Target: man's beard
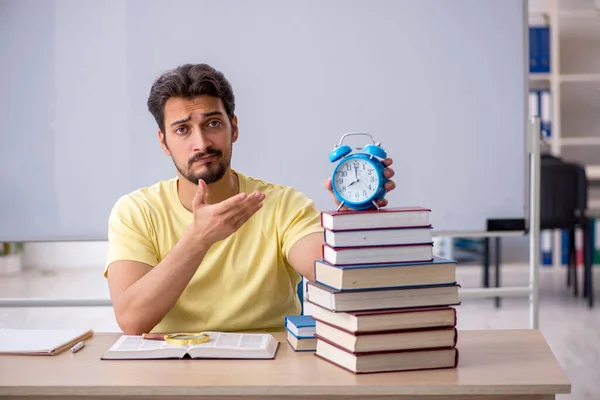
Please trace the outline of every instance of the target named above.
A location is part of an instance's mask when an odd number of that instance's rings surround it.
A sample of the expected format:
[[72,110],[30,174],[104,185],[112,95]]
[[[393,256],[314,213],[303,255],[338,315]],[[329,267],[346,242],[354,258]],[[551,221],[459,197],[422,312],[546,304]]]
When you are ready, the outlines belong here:
[[[226,158],[222,158],[222,152],[218,150],[209,148],[205,153],[196,153],[188,162],[188,167],[186,171],[173,161],[176,167],[183,177],[192,183],[197,184],[200,179],[204,180],[206,184],[211,184],[217,182],[223,177],[230,165],[230,157]],[[207,157],[208,156],[213,156],[217,157],[217,160],[211,161],[210,164],[218,163],[217,166],[205,164],[206,171],[198,173],[191,173],[193,164],[201,158]]]

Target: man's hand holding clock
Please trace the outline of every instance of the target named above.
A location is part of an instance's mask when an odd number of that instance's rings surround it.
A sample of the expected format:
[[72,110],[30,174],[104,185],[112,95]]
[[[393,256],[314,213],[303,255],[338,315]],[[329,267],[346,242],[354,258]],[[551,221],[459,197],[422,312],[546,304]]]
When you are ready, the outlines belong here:
[[[390,158],[386,158],[381,161],[385,167],[383,174],[386,179],[388,179],[384,186],[387,192],[389,192],[395,189],[395,182],[391,179],[394,175],[394,170],[390,167],[394,161]],[[325,188],[330,192],[335,203],[337,208],[338,206],[339,208],[340,202],[333,192],[333,185],[332,178],[327,178],[324,183]],[[358,172],[359,168],[359,165],[354,165],[354,179],[346,185],[348,188],[353,185],[359,182],[362,182]],[[383,207],[387,206],[388,202],[386,198],[376,200],[376,202],[378,207]],[[339,210],[350,210],[350,208],[344,206]]]

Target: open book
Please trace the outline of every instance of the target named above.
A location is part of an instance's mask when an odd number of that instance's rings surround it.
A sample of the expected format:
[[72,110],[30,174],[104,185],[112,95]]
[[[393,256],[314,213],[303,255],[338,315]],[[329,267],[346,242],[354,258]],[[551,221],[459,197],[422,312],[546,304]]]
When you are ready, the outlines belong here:
[[247,334],[212,332],[202,332],[210,335],[210,341],[194,345],[173,345],[161,340],[146,340],[140,336],[122,335],[114,344],[101,358],[105,360],[114,359],[154,359],[183,358],[187,356],[195,358],[240,359],[274,359],[279,343],[271,334]]

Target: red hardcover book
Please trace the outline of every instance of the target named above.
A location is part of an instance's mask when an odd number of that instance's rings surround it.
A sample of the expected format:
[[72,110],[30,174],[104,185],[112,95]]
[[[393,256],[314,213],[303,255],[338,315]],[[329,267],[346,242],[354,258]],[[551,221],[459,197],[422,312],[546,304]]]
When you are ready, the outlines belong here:
[[394,309],[363,311],[335,312],[322,307],[307,300],[312,306],[312,319],[324,321],[340,329],[358,334],[366,332],[380,332],[396,330],[417,330],[429,328],[452,328],[456,326],[457,322],[457,313],[455,308],[450,306]]
[[354,247],[334,248],[326,244],[322,245],[322,258],[329,263],[333,265],[346,265],[398,263],[411,262],[424,262],[433,261],[433,242],[427,243],[408,244],[388,246],[366,246]]
[[341,230],[335,230],[323,229],[325,243],[334,248],[341,247],[378,246],[423,243],[433,242],[432,228],[431,224],[426,226],[394,228],[377,228],[363,229]]
[[315,356],[356,374],[409,371],[454,368],[458,367],[459,353],[456,346],[443,348],[415,349],[388,351],[366,352],[360,353],[347,351],[340,346],[322,337],[315,335],[317,339],[317,347]]
[[315,280],[318,282],[337,290],[372,289],[386,287],[396,287],[443,284],[451,283],[456,281],[456,261],[435,256],[432,261],[422,262],[412,262],[369,264],[339,265],[333,265],[322,259],[315,260],[314,265]]
[[345,291],[336,290],[314,281],[308,281],[306,295],[308,301],[335,312],[363,311],[404,308],[409,309],[420,307],[433,307],[457,305],[460,303],[458,290],[460,286],[456,283],[440,285],[383,288],[373,289],[364,289]]
[[354,353],[368,353],[381,351],[412,350],[430,348],[438,348],[455,347],[457,340],[457,329],[453,327],[428,328],[413,330],[392,330],[376,332],[351,332],[337,327],[324,321],[315,318],[316,324],[316,335],[329,341],[336,344],[347,351]]

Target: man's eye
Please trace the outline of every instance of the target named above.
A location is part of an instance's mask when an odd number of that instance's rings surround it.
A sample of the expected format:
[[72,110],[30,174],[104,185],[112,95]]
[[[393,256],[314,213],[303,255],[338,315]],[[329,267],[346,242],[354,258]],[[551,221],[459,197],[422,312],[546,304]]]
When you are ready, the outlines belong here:
[[185,127],[181,127],[177,128],[175,132],[178,134],[185,134],[187,132],[187,128]]
[[221,125],[221,121],[215,120],[216,121],[211,121],[208,125],[211,127],[220,127]]

